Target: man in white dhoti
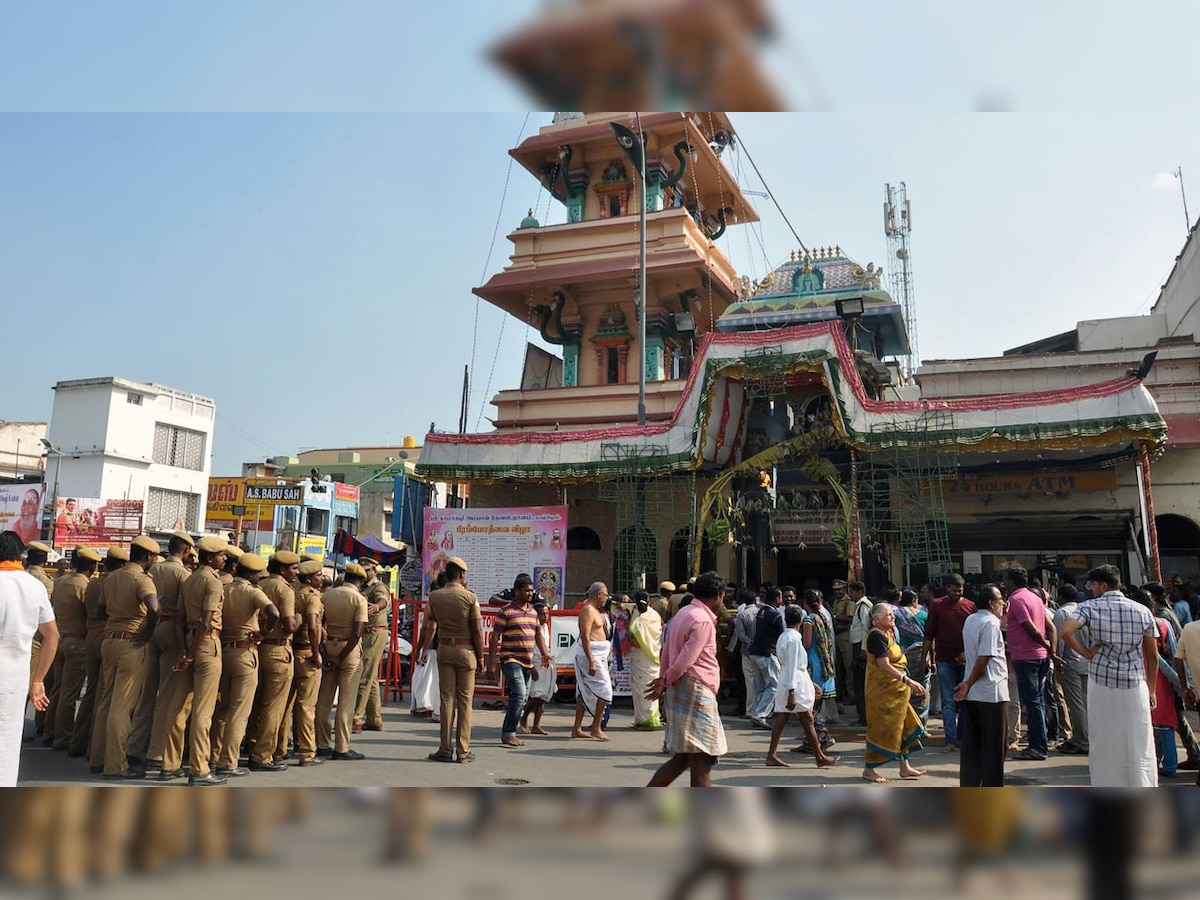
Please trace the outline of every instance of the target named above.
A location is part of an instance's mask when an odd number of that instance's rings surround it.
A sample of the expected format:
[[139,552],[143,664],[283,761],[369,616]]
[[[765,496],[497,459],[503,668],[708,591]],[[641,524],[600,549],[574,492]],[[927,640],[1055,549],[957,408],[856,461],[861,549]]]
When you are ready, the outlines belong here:
[[[1120,577],[1116,567],[1105,565],[1091,570],[1087,577],[1093,600],[1079,605],[1065,625],[1061,637],[1079,655],[1089,660],[1087,704],[1090,782],[1093,787],[1157,787],[1157,763],[1151,719],[1158,668],[1157,626],[1150,611],[1119,592]],[[1083,646],[1077,633],[1086,626],[1090,635],[1090,646]]]
[[[38,579],[24,571],[21,560],[25,547],[19,536],[13,531],[0,532],[0,787],[16,786],[27,697],[32,701],[36,710],[45,711],[50,704],[43,682],[57,651],[59,637],[54,615],[46,589]],[[41,651],[31,680],[29,667],[34,634],[40,630],[42,636]]]
[[639,590],[635,595],[636,610],[630,625],[630,681],[634,712],[634,728],[652,730],[662,727],[658,701],[646,699],[646,694],[650,685],[660,675],[660,653],[663,625],[662,617],[649,604],[648,593]]
[[[610,740],[602,729],[605,710],[612,700],[613,691],[608,662],[611,651],[612,632],[607,614],[603,611],[609,595],[607,587],[601,582],[595,582],[589,588],[578,618],[579,634],[575,655],[576,699],[576,714],[572,737],[605,741]],[[585,732],[582,727],[585,713],[593,716],[591,731]]]
[[[541,724],[546,704],[552,700],[557,690],[557,663],[552,656],[547,666],[536,666],[533,680],[525,708],[521,716],[519,730],[521,734],[546,735],[550,734]],[[552,631],[550,624],[550,608],[545,602],[538,600],[533,605],[538,617],[539,627],[546,647],[551,647]],[[527,723],[531,715],[533,719],[532,727]]]

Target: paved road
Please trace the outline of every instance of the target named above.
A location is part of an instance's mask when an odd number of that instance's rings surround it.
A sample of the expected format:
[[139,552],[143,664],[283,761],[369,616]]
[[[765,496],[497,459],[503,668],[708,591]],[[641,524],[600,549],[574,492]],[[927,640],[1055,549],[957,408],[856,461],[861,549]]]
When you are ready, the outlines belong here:
[[[368,756],[363,762],[332,762],[303,770],[295,766],[279,774],[256,773],[234,782],[239,785],[294,787],[413,786],[481,787],[512,783],[543,787],[643,786],[665,758],[661,753],[662,734],[632,730],[630,709],[617,706],[609,729],[612,739],[608,744],[569,739],[574,707],[554,703],[548,710],[544,722],[552,736],[528,739],[525,749],[507,749],[498,745],[503,712],[484,710],[475,704],[473,746],[478,758],[472,765],[443,764],[427,761],[427,755],[437,749],[438,725],[408,716],[406,704],[386,707],[384,732],[355,734],[354,747]],[[854,729],[834,727],[838,742],[833,751],[842,757],[839,766],[818,772],[809,756],[787,753],[796,766],[788,770],[768,769],[763,763],[770,733],[751,728],[745,720],[726,719],[730,753],[714,771],[714,784],[735,786],[797,786],[858,784],[863,765],[864,732]],[[108,782],[88,774],[87,762],[26,743],[22,759],[21,782],[33,785],[100,784]],[[1009,762],[1010,783],[1036,785],[1087,785],[1086,758],[1053,754],[1045,762]],[[943,755],[935,749],[941,744],[938,720],[933,719],[931,748],[914,756],[914,763],[929,772],[920,782],[893,782],[897,785],[956,786],[958,755]],[[796,746],[798,726],[791,726],[785,737],[784,747]],[[898,774],[895,765],[880,769],[888,777]]]

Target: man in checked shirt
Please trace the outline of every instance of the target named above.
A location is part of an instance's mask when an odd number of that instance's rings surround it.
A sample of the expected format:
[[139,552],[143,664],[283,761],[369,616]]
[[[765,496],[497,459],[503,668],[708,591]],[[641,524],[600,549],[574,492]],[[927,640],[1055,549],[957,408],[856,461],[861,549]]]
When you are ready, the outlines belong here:
[[[1089,768],[1092,787],[1157,787],[1157,763],[1151,722],[1158,668],[1157,626],[1149,610],[1119,592],[1120,576],[1115,567],[1106,565],[1091,570],[1087,577],[1093,600],[1078,606],[1063,628],[1062,638],[1075,652],[1089,660],[1088,697]],[[1076,634],[1086,625],[1092,645],[1084,647]]]

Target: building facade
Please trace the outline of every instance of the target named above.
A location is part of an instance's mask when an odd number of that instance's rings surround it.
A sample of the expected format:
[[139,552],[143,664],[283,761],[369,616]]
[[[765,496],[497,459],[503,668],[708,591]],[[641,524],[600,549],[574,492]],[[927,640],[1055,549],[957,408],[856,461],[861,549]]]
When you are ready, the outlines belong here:
[[180,529],[199,534],[205,530],[205,501],[210,473],[215,410],[214,400],[158,384],[146,384],[115,377],[60,381],[54,387],[55,395],[48,435],[51,448],[46,463],[48,501],[84,498],[142,504],[142,527],[147,533],[161,535]]

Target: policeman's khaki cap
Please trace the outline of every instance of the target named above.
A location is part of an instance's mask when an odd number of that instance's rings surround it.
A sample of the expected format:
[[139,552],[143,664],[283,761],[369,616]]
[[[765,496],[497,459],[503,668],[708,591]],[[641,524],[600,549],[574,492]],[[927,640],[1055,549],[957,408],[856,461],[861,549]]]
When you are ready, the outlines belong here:
[[244,551],[234,545],[231,544],[226,547],[225,551],[228,557],[230,557],[236,560],[239,559],[244,555]]
[[267,563],[262,557],[257,554],[249,553],[243,553],[238,560],[237,564],[239,568],[252,572],[260,572],[265,570]]
[[350,563],[346,565],[345,573],[347,576],[356,577],[364,579],[367,577],[366,573],[362,566],[355,563]]
[[322,563],[319,560],[313,559],[301,562],[299,573],[301,577],[309,577],[315,574],[321,573],[323,569]]
[[662,581],[659,586],[659,593],[665,595],[676,592],[676,585],[670,581]]
[[123,562],[129,562],[129,556],[128,551],[121,547],[113,546],[107,550],[107,557],[113,559]]
[[469,571],[466,563],[461,557],[452,557],[448,560],[448,564],[452,564],[456,566],[464,572]]
[[837,579],[832,582],[832,587],[836,588],[839,587],[845,588],[847,586],[847,582],[845,580]]
[[30,550],[43,553],[50,553],[52,548],[41,542],[37,541],[32,541],[27,546],[27,550]]
[[307,562],[321,559],[317,555],[309,553],[305,553],[300,555],[300,564],[302,565]]
[[98,562],[102,559],[99,554],[90,548],[76,547],[73,554],[73,559],[91,562]]
[[273,561],[280,565],[285,566],[295,565],[300,563],[300,558],[295,552],[284,550],[276,553],[271,557]]
[[196,549],[202,553],[207,554],[217,554],[226,552],[229,546],[228,542],[218,537],[212,536],[205,536],[200,538],[196,545]]
[[184,542],[190,546],[195,547],[195,542],[191,535],[183,531],[176,531],[172,533],[172,537]]
[[161,555],[161,547],[157,541],[145,535],[141,535],[134,539],[131,546],[146,550],[155,555]]
[[380,563],[370,558],[359,558],[358,562],[364,569],[369,566],[379,569]]

